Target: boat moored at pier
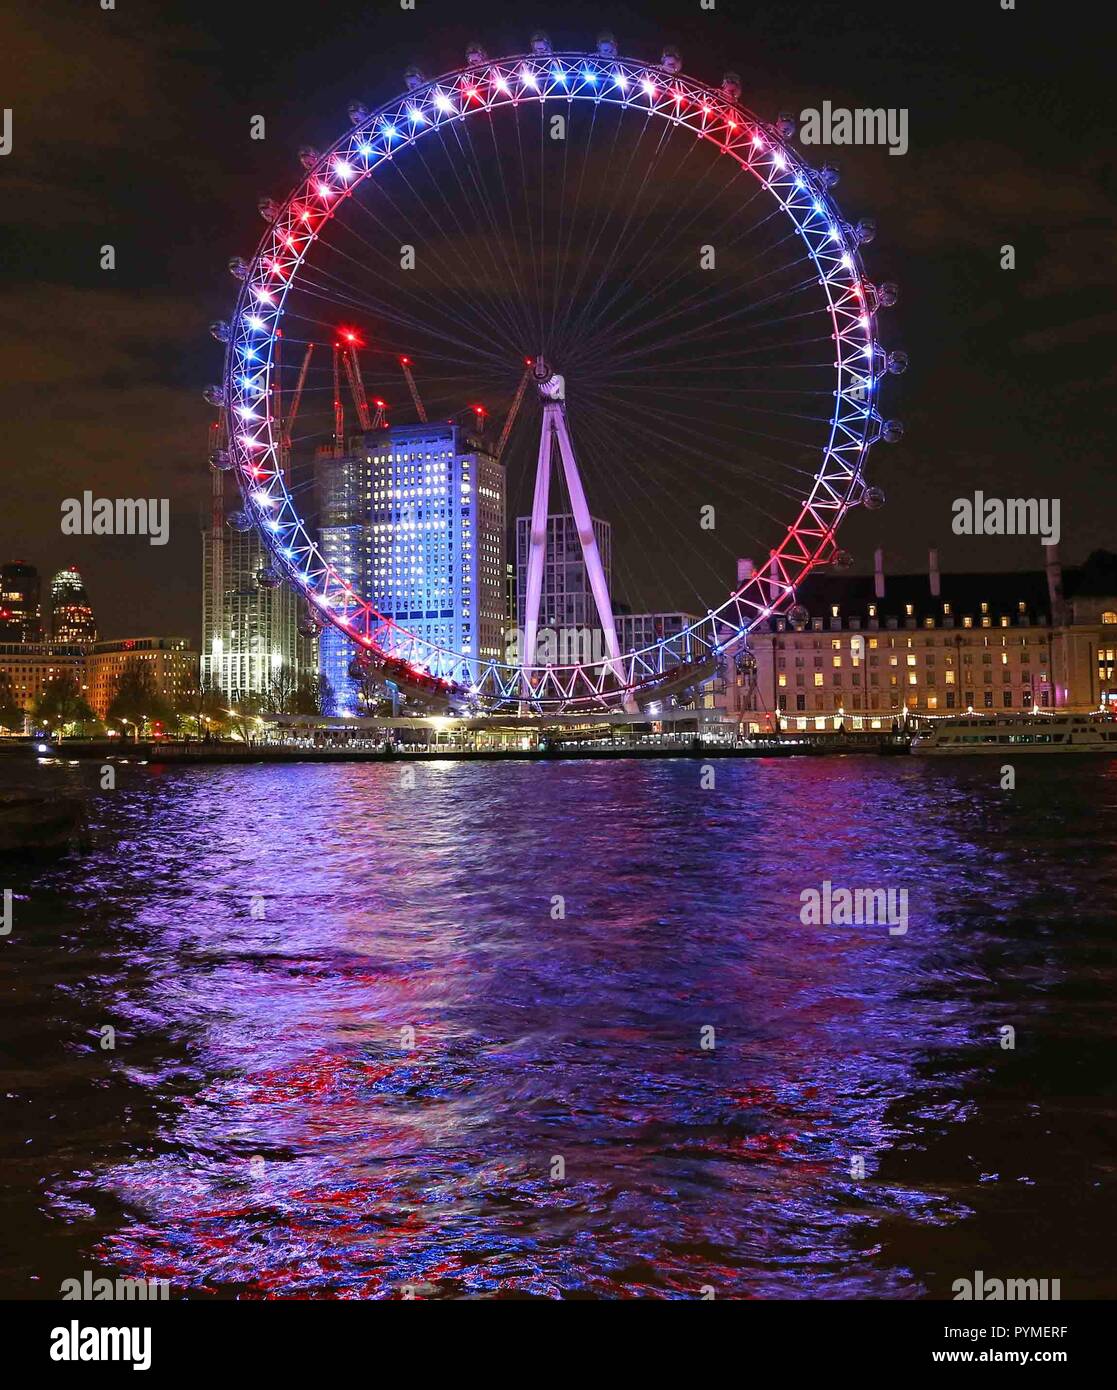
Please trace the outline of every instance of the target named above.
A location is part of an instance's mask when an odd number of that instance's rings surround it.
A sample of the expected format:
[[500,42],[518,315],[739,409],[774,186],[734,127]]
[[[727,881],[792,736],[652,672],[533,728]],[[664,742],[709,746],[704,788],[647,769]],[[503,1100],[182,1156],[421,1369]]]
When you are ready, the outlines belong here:
[[942,720],[913,738],[911,751],[918,755],[945,755],[1016,752],[1029,753],[1088,752],[1117,754],[1117,720],[1101,716],[1065,712],[1037,713],[1030,714],[984,715],[973,714]]

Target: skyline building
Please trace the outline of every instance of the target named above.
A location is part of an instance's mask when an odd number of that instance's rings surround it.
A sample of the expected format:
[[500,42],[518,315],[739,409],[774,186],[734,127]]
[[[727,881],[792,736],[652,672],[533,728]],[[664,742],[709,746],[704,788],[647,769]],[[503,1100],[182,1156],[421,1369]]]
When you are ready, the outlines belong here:
[[751,665],[706,684],[700,703],[704,709],[724,709],[744,724],[770,729],[778,716],[785,729],[815,732],[885,728],[908,715],[919,718],[977,713],[1019,713],[1037,709],[1117,710],[1117,555],[1096,551],[1083,565],[1063,567],[1055,547],[1047,547],[1043,570],[997,573],[940,573],[938,552],[931,549],[925,574],[886,575],[882,552],[876,551],[874,575],[812,575],[799,595],[805,617],[794,623],[782,614],[750,633]]
[[41,584],[38,568],[22,561],[14,561],[0,567],[0,643],[22,642],[39,643],[43,638],[41,614]]
[[69,566],[55,573],[51,581],[51,606],[50,629],[51,641],[58,643],[89,643],[97,641],[98,635],[94,614],[86,594],[83,580],[75,566]]
[[148,669],[154,689],[173,708],[188,688],[198,666],[198,657],[187,638],[138,637],[92,642],[54,642],[0,643],[0,672],[7,678],[15,701],[30,719],[37,702],[60,677],[71,676],[99,719],[104,720],[122,674],[130,665]]
[[477,660],[478,666],[502,659],[506,594],[505,521],[505,472],[477,435],[456,424],[403,425],[377,435],[367,435],[371,526],[367,596],[380,612],[428,641]]
[[265,695],[281,670],[288,670],[297,681],[316,673],[313,639],[302,637],[296,629],[301,601],[284,581],[276,584],[269,550],[255,528],[240,532],[226,524],[223,472],[214,471],[211,523],[202,536],[203,597],[201,675],[204,682],[231,700]]
[[699,616],[682,611],[638,613],[634,614],[614,610],[614,618],[620,650],[625,653],[639,651],[660,643],[666,644],[670,658],[679,661],[691,659],[692,653],[682,640],[681,635],[687,628],[699,621]]
[[[488,453],[478,435],[455,424],[424,423],[377,430],[352,439],[344,456],[321,449],[315,467],[319,514],[319,544],[324,557],[357,594],[368,599],[381,614],[428,641],[484,662],[501,659],[506,621],[507,571],[505,556],[505,477],[503,467]],[[356,695],[348,673],[358,647],[330,624],[319,637],[319,669],[331,683],[334,714],[356,713]]]
[[[548,514],[547,531],[538,627],[551,629],[598,628],[599,619],[573,514]],[[531,516],[519,516],[516,525],[516,609],[517,625],[521,630],[525,627],[528,556],[530,551]],[[601,559],[607,589],[612,593],[612,531],[610,523],[591,516],[594,534]]]
[[[315,463],[315,479],[319,517],[319,545],[324,558],[358,595],[367,595],[370,555],[370,493],[368,456],[362,437],[350,441],[349,451],[340,457],[330,448],[319,449]],[[329,682],[330,696],[328,714],[343,715],[357,712],[356,694],[349,676],[349,666],[357,652],[357,646],[332,624],[328,624],[318,637],[318,670]]]
[[121,678],[130,667],[149,672],[154,690],[173,710],[189,689],[198,668],[198,653],[192,650],[187,638],[137,637],[97,642],[88,649],[85,659],[85,692],[90,705],[99,719],[106,720]]
[[85,664],[88,647],[75,644],[44,642],[0,642],[0,673],[7,677],[15,702],[29,716],[39,698],[45,693],[50,683],[62,676],[71,676],[85,694]]

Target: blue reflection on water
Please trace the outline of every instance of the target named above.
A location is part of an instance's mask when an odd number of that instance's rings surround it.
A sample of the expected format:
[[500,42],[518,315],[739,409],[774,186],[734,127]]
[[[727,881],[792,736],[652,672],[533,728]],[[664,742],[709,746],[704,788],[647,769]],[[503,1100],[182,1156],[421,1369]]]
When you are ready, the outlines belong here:
[[[1005,1019],[1024,1029],[1073,962],[1046,943],[1057,898],[1066,951],[1091,942],[1076,881],[1079,863],[1099,869],[1090,798],[1115,801],[1110,764],[1036,772],[1032,793],[1001,793],[993,767],[865,759],[718,762],[716,789],[700,789],[700,762],[416,765],[413,790],[394,766],[129,769],[118,791],[96,797],[97,849],[90,859],[37,878],[34,891],[70,913],[51,945],[73,958],[66,974],[39,983],[85,1020],[112,1021],[119,1033],[114,1054],[83,1040],[73,1064],[118,1095],[119,1112],[87,1121],[75,1095],[71,1115],[83,1161],[57,1162],[44,1183],[44,1211],[73,1227],[102,1265],[169,1276],[175,1291],[354,1297],[490,1294],[744,1296],[945,1296],[935,1251],[982,1208],[980,1108],[1003,1071],[996,1029]],[[879,926],[803,926],[799,893],[822,883],[908,889],[911,915],[906,936]]]

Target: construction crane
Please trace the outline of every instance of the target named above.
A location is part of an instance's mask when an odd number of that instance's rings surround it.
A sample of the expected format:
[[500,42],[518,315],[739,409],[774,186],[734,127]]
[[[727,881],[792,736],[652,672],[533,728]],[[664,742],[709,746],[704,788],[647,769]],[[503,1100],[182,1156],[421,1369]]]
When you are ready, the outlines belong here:
[[289,409],[285,418],[282,406],[281,367],[281,335],[277,335],[275,358],[274,390],[275,414],[279,439],[280,465],[285,479],[290,483],[290,462],[292,443],[292,427],[297,417],[312,355],[314,350],[314,344],[308,344],[303,359]]
[[291,427],[298,413],[311,359],[314,349],[314,344],[308,344],[294,392],[290,409],[285,424],[285,441],[289,448],[291,443]]
[[334,439],[334,456],[339,458],[344,456],[345,442],[345,432],[344,409],[341,397],[340,380],[340,364],[341,352],[340,345],[335,342],[333,348],[333,357],[332,361],[333,377]]
[[412,372],[410,358],[402,356],[399,361],[415,407],[418,418],[421,423],[428,423],[428,417],[418,392],[417,386]]
[[532,359],[525,359],[526,367],[514,397],[495,450],[495,458],[499,462],[507,445],[513,427],[518,414],[529,382],[532,377],[533,367]]
[[348,381],[361,429],[366,432],[373,427],[370,415],[369,406],[360,370],[355,343],[351,340],[348,347],[341,352],[341,359]]

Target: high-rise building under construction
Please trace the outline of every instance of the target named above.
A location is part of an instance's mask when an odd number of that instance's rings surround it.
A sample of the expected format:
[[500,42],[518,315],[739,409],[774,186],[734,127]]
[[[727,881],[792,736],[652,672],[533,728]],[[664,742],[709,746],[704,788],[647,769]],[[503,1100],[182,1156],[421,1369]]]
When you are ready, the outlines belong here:
[[240,501],[227,505],[226,487],[236,490],[221,471],[214,471],[211,522],[203,533],[203,633],[201,671],[203,681],[230,700],[270,695],[280,680],[299,682],[316,673],[316,663],[313,640],[300,635],[297,621],[303,603],[274,569],[268,549],[255,527],[241,531],[226,523]]

